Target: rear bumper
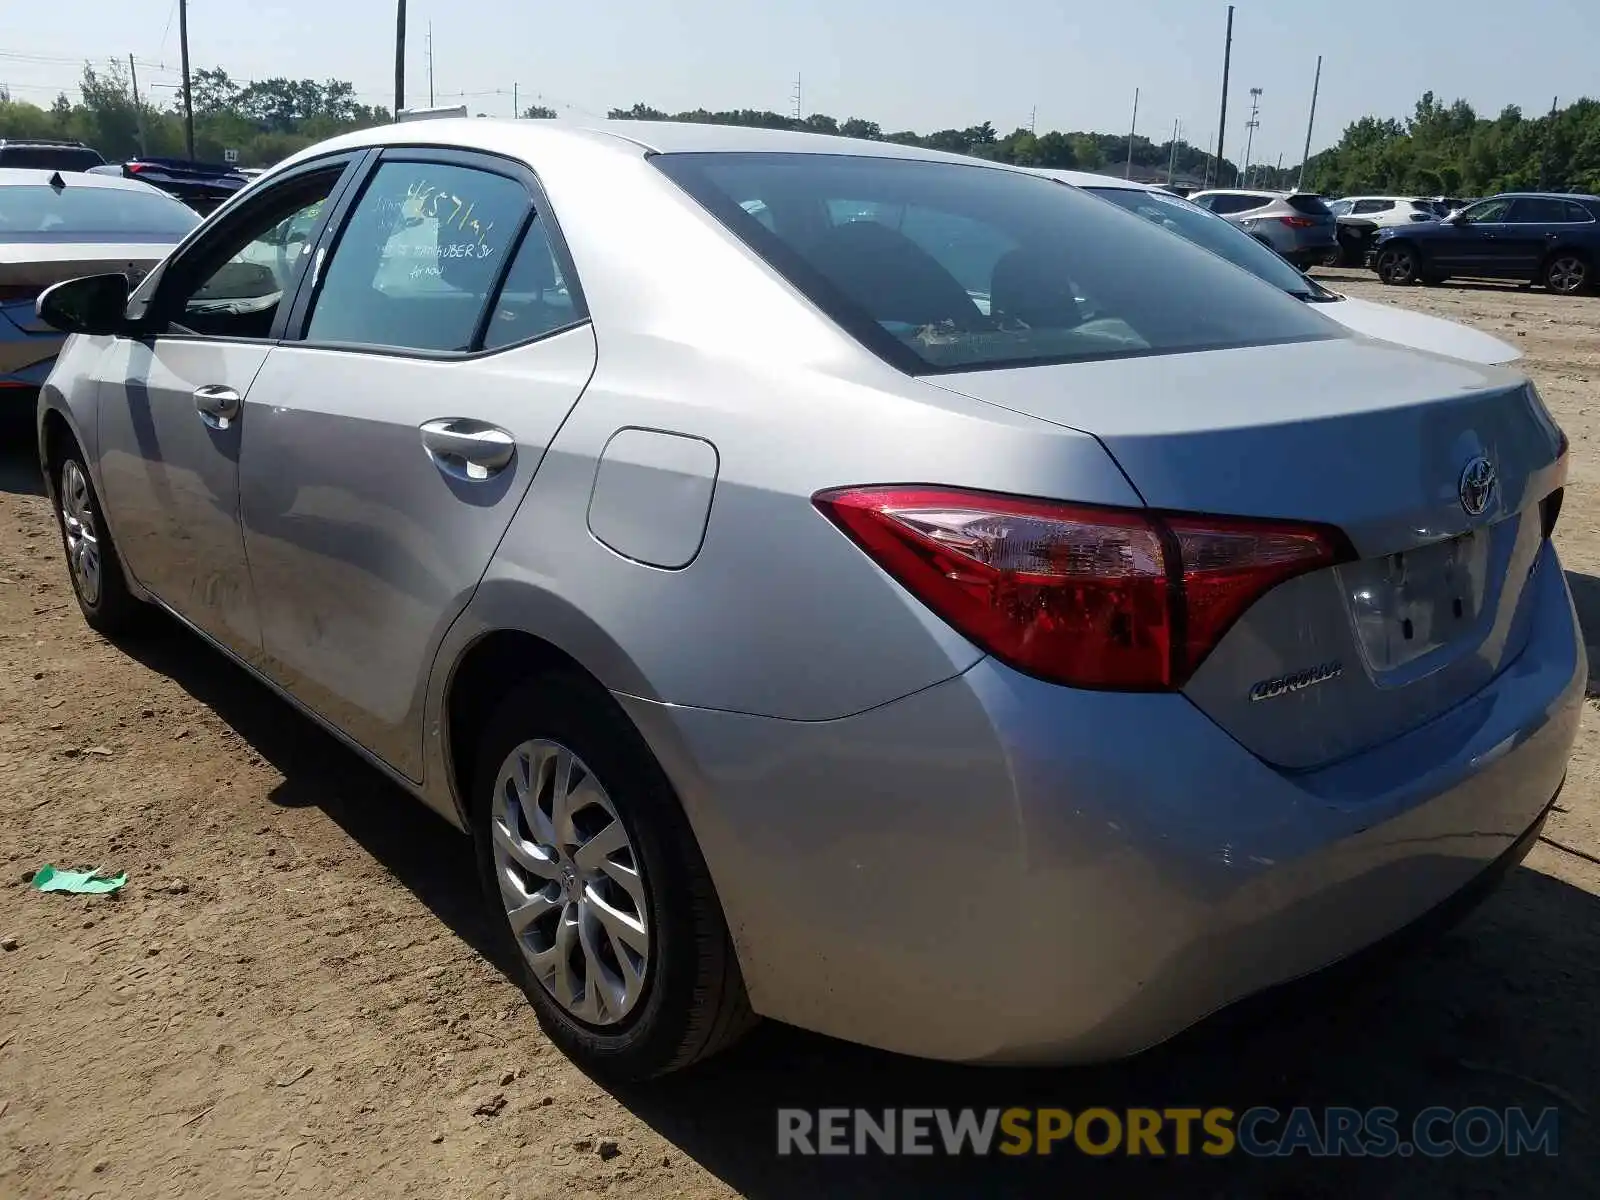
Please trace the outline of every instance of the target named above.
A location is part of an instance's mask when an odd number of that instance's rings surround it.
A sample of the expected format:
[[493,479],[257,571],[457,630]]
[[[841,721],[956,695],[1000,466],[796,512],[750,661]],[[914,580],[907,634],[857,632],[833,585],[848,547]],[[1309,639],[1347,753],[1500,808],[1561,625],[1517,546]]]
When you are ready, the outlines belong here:
[[1587,667],[1570,598],[1553,548],[1542,547],[1534,629],[1520,658],[1479,694],[1422,728],[1319,771],[1281,772],[1255,759],[1182,696],[1081,692],[1036,681],[986,659],[960,677],[838,722],[788,722],[622,698],[678,789],[716,882],[756,1011],[820,1032],[915,1055],[963,1061],[1056,1062],[1116,1058],[1165,1039],[1237,999],[1314,971],[1380,941],[1454,896],[1507,854],[1539,818],[1562,782],[1580,716]]

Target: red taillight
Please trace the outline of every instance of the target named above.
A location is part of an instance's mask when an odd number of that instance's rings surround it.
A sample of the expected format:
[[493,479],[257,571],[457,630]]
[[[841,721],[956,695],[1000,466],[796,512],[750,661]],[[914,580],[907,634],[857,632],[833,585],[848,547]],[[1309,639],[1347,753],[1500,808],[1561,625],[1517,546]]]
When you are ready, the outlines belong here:
[[1313,227],[1316,223],[1313,219],[1302,216],[1284,216],[1279,218],[1282,223],[1288,226],[1296,228],[1308,228]]
[[135,174],[140,173],[148,169],[149,164],[137,162],[125,163],[125,169],[128,173]]
[[1336,532],[1313,526],[1100,508],[950,489],[915,487],[874,487],[820,492],[813,502],[875,561],[923,603],[984,650],[1030,674],[1078,687],[1123,690],[1171,689],[1181,686],[1235,620],[1262,594],[1290,577],[1340,561],[1343,541]]

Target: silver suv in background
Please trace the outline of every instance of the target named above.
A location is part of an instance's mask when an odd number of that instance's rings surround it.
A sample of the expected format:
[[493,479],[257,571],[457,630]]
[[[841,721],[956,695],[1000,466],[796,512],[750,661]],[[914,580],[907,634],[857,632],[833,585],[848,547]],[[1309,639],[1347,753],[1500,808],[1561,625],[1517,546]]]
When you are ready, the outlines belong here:
[[1273,249],[1300,269],[1323,262],[1336,247],[1336,218],[1323,200],[1314,194],[1215,189],[1192,194],[1189,200],[1223,217]]

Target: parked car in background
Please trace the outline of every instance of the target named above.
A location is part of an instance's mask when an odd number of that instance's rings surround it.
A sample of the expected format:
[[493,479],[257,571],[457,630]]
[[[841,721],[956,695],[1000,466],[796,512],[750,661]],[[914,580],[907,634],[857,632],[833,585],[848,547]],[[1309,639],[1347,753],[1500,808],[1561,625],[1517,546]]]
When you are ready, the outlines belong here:
[[1316,311],[1356,332],[1401,345],[1486,364],[1505,364],[1521,358],[1521,351],[1501,339],[1468,326],[1418,312],[1341,295],[1295,269],[1280,256],[1220,216],[1154,186],[1083,172],[1041,169],[1036,172],[1080,188],[1158,223],[1173,233],[1206,248],[1300,300],[1316,305]]
[[106,160],[96,151],[80,141],[31,138],[17,139],[0,139],[0,169],[9,168],[38,169],[69,172],[82,172],[103,165]]
[[1423,198],[1392,196],[1351,196],[1328,202],[1328,208],[1337,216],[1349,216],[1362,218],[1381,228],[1396,225],[1437,220],[1441,215],[1433,201]]
[[34,304],[39,293],[53,283],[85,274],[117,271],[136,283],[200,222],[196,214],[173,198],[140,183],[93,174],[0,168],[0,388],[37,388],[46,377],[63,340],[61,333],[38,319]]
[[1192,194],[1190,200],[1234,224],[1302,270],[1325,261],[1336,248],[1335,217],[1320,197],[1310,193],[1285,193],[1231,189],[1213,189]]
[[[1526,376],[1349,335],[1310,305],[1104,199],[1008,167],[893,143],[704,124],[468,120],[380,125],[306,149],[258,180],[130,295],[122,274],[64,282],[40,298],[40,312],[74,335],[39,399],[39,447],[77,603],[93,627],[113,632],[164,606],[473,837],[493,936],[555,1043],[594,1072],[640,1078],[680,1068],[733,1042],[759,1014],[903,1053],[983,1063],[1094,1060],[1137,1052],[1241,997],[1351,954],[1507,871],[1532,847],[1562,781],[1584,706],[1584,648],[1552,534],[1568,468],[1568,445]],[[316,204],[279,284],[217,266],[269,256]]]
[[1386,284],[1438,283],[1452,277],[1507,279],[1541,284],[1553,292],[1570,296],[1590,290],[1600,267],[1600,197],[1580,194],[1508,193],[1482,200],[1437,222],[1395,227],[1381,231],[1372,249],[1370,265]]
[[208,164],[184,159],[143,157],[100,168],[98,173],[119,174],[126,178],[139,180],[172,195],[202,215],[209,214],[250,181],[244,174],[231,166]]

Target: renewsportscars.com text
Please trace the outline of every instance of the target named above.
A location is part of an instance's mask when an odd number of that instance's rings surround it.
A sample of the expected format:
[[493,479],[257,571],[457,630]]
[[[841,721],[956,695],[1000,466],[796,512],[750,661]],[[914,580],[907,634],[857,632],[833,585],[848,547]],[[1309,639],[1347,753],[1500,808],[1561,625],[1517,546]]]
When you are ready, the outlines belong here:
[[1286,1111],[1260,1105],[1240,1111],[1224,1107],[1112,1108],[1092,1107],[1076,1111],[1058,1108],[958,1109],[779,1109],[776,1114],[778,1155],[1024,1156],[1075,1153],[1093,1156],[1225,1156],[1241,1154],[1256,1157],[1410,1157],[1555,1155],[1558,1151],[1558,1110],[1428,1107],[1406,1121],[1394,1108],[1298,1107]]

